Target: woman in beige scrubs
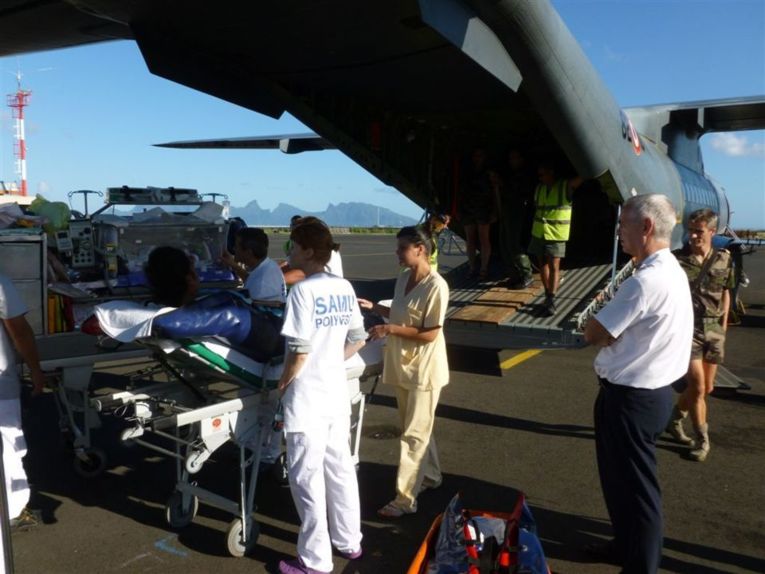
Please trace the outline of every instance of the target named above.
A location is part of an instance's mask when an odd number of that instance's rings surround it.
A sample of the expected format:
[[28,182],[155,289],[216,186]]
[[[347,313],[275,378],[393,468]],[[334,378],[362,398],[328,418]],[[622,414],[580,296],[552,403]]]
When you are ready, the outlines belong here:
[[398,244],[396,253],[404,270],[397,278],[391,307],[387,308],[364,300],[359,301],[363,309],[376,311],[389,319],[389,323],[373,327],[369,333],[372,339],[387,337],[385,348],[383,382],[395,387],[402,433],[400,440],[401,450],[396,485],[396,498],[378,511],[380,517],[397,518],[417,511],[417,494],[428,488],[435,488],[441,484],[442,477],[435,440],[432,435],[436,407],[442,387],[448,384],[449,374],[443,328],[449,297],[449,290],[445,281],[429,264],[431,242],[426,232],[415,227],[403,227],[397,235]]

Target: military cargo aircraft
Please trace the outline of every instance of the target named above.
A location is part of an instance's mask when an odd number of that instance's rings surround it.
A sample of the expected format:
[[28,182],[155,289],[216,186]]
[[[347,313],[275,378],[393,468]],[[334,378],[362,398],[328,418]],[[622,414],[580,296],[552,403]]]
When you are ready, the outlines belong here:
[[[220,141],[218,147],[277,147],[288,153],[336,147],[373,174],[425,208],[448,209],[457,202],[463,158],[477,145],[497,152],[512,146],[529,150],[532,155],[555,156],[567,171],[587,179],[586,189],[575,197],[571,240],[556,315],[547,318],[538,313],[539,291],[512,292],[492,283],[455,283],[446,329],[449,342],[491,348],[581,346],[581,324],[629,270],[629,265],[617,272],[617,247],[614,237],[618,206],[632,195],[656,192],[667,194],[682,215],[705,206],[719,212],[721,230],[729,223],[730,207],[722,189],[705,174],[698,139],[707,132],[765,128],[765,96],[621,109],[548,0],[348,0],[210,3],[199,0],[175,2],[100,0],[7,0],[0,3],[0,55],[119,39],[135,39],[150,72],[278,119],[286,110],[318,134]],[[684,230],[679,225],[672,242],[679,247]]]

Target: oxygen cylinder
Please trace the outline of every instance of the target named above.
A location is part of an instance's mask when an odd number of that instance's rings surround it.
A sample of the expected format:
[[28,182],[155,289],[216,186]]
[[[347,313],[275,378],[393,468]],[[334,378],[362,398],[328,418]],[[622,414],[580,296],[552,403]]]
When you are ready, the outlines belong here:
[[107,243],[105,246],[106,271],[109,278],[114,278],[117,276],[118,272],[117,246],[112,243]]

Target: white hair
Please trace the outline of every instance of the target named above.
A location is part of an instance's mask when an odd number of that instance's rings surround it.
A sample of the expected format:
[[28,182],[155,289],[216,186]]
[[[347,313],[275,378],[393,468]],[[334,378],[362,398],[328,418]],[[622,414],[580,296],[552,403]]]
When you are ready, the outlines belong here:
[[676,224],[677,218],[675,209],[671,201],[664,194],[646,194],[632,197],[625,202],[624,209],[628,210],[633,219],[649,219],[653,222],[654,228],[654,232],[653,236],[655,240],[670,242],[672,231]]

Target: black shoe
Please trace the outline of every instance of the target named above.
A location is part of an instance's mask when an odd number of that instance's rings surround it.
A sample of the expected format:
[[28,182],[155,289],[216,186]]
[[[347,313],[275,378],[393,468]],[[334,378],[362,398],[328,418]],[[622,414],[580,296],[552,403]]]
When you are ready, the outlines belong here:
[[548,296],[545,301],[544,306],[544,311],[546,316],[550,317],[554,316],[557,310],[556,307],[554,297]]
[[42,523],[42,519],[38,510],[32,510],[26,507],[25,507],[18,516],[10,520],[10,524],[11,532],[19,531],[20,532],[27,531],[37,526]]
[[593,561],[606,563],[620,565],[621,561],[616,551],[613,540],[591,543],[584,546],[584,551]]

